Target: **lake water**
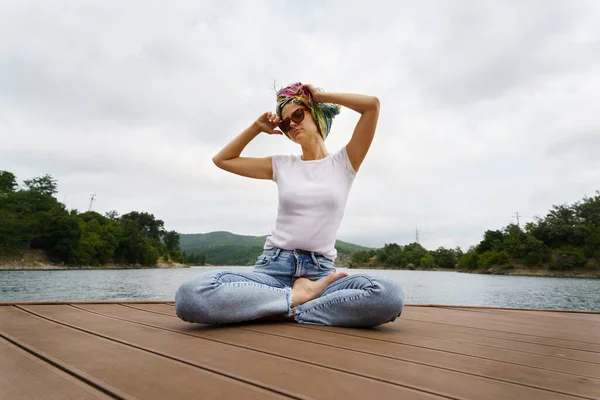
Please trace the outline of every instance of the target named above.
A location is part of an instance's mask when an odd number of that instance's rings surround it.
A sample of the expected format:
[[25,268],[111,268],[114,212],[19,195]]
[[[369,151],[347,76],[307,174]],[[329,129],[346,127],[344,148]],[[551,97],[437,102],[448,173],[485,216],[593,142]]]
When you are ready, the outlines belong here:
[[[346,271],[352,274],[363,273],[388,277],[399,283],[404,290],[406,304],[434,304],[577,310],[600,311],[600,280],[538,277],[480,275],[452,272],[389,270],[349,270],[338,267],[338,271]],[[205,271],[217,269],[225,269],[237,271],[249,271],[251,267],[198,267],[177,269],[107,270],[31,271],[0,271],[0,301],[41,301],[64,300],[71,301],[94,300],[161,300],[172,301],[175,293],[181,283]]]

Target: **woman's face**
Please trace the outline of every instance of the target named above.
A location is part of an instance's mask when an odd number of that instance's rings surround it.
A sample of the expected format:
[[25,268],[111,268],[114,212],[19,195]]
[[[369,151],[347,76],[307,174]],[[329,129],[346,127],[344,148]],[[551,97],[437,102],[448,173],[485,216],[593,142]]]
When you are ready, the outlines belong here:
[[[286,135],[292,140],[297,143],[301,143],[312,137],[316,136],[320,137],[317,125],[316,124],[309,109],[300,104],[290,103],[285,105],[282,111],[282,120],[285,120],[289,118],[289,124],[290,128]],[[299,122],[293,121],[299,118],[292,118],[293,113],[297,117],[300,112],[304,114],[303,120]]]

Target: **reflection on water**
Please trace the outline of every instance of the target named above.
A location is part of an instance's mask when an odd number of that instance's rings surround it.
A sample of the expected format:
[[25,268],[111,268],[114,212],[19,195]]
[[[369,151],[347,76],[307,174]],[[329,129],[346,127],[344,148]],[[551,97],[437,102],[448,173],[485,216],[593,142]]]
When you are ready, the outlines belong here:
[[[427,271],[351,270],[340,269],[352,274],[361,273],[383,276],[393,279],[403,287],[407,304],[436,304],[579,310],[600,311],[600,280],[511,276],[500,276]],[[175,292],[181,283],[204,271],[219,269],[249,271],[249,267],[225,267],[215,268],[199,267],[182,269],[105,270],[39,271],[0,271],[0,301],[91,300],[173,300]]]

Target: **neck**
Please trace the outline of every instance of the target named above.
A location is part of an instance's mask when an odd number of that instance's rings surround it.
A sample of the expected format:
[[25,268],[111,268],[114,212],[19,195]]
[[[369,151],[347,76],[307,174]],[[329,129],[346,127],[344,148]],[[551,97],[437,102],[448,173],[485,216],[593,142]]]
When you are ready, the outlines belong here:
[[322,159],[328,156],[327,150],[323,141],[318,139],[309,141],[309,143],[304,143],[300,146],[302,146],[302,160],[306,161],[317,160]]

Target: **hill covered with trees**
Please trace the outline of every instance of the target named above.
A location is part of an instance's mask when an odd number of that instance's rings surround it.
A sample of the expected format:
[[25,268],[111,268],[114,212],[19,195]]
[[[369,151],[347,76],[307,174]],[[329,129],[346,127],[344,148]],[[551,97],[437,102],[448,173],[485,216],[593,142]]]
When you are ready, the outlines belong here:
[[76,210],[69,210],[53,196],[57,193],[57,182],[52,176],[47,175],[24,181],[22,187],[18,185],[14,173],[0,170],[0,260],[12,257],[30,249],[43,250],[51,262],[76,266],[102,266],[110,264],[154,266],[159,262],[184,262],[184,256],[180,250],[179,235],[176,231],[165,231],[163,221],[148,213],[133,211],[120,216],[114,211],[104,215],[91,211],[80,213]]
[[524,228],[515,224],[510,224],[499,230],[488,230],[484,232],[482,241],[464,253],[460,248],[448,249],[442,247],[431,251],[416,243],[401,246],[395,243],[385,244],[384,248],[355,252],[351,258],[350,266],[356,268],[423,269],[440,269],[499,274],[519,274],[600,277],[600,267],[598,263],[600,256],[600,191],[594,197],[586,197],[570,205],[556,205],[543,217],[536,217],[534,221],[526,224]]

